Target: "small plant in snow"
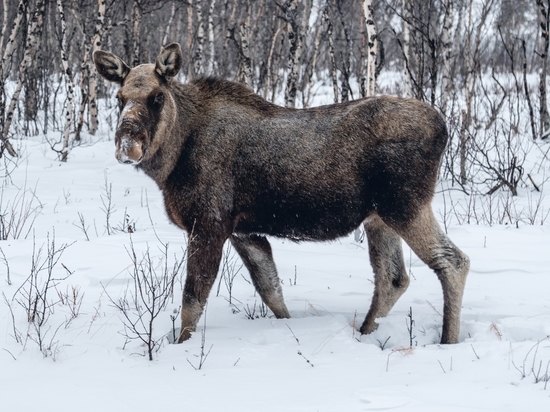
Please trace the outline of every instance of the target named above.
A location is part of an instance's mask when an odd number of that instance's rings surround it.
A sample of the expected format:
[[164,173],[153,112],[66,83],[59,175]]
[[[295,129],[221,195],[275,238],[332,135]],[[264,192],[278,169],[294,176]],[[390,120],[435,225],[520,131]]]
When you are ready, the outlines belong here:
[[413,334],[413,330],[415,323],[414,319],[413,321],[413,316],[412,307],[410,307],[410,309],[408,313],[407,314],[407,327],[409,338],[409,347],[413,348],[413,341],[416,337],[417,336]]
[[[33,250],[31,258],[31,268],[29,276],[16,291],[12,299],[25,311],[29,327],[26,337],[37,344],[44,357],[50,356],[55,358],[60,343],[54,340],[58,330],[63,324],[58,325],[54,331],[48,321],[59,301],[52,299],[52,291],[56,290],[59,284],[73,274],[61,263],[64,270],[64,276],[58,275],[58,264],[64,252],[71,244],[55,245],[55,230],[51,237],[48,232],[45,250],[43,245],[37,249],[33,234]],[[22,336],[20,332],[16,330],[14,322],[15,339],[18,341],[17,335]],[[5,299],[12,312],[12,319],[14,321],[12,305]]]
[[112,183],[109,183],[107,179],[107,175],[105,174],[104,186],[102,188],[104,193],[100,195],[100,197],[102,204],[101,210],[105,213],[105,226],[106,232],[109,236],[113,233],[113,229],[110,221],[112,216],[116,210],[112,200]]
[[4,186],[0,190],[0,240],[17,239],[22,236],[26,238],[32,229],[36,219],[43,209],[43,205],[36,196],[36,187],[32,190],[26,188],[26,181],[25,186],[16,193],[15,196],[6,196]]
[[123,297],[115,299],[107,293],[109,300],[121,312],[125,330],[123,334],[127,340],[139,340],[145,345],[149,360],[153,360],[153,354],[159,350],[164,336],[160,337],[154,334],[154,323],[157,318],[166,308],[173,295],[174,284],[185,260],[185,256],[179,259],[175,257],[173,265],[169,266],[169,245],[164,243],[160,249],[161,255],[158,260],[153,257],[149,248],[139,259],[132,240],[127,252],[132,262],[130,273],[132,281],[125,291]]
[[228,301],[231,306],[233,303],[233,298],[232,294],[234,283],[235,278],[240,272],[243,267],[243,264],[238,257],[235,250],[230,243],[227,243],[227,246],[223,253],[222,260],[222,267],[220,279],[218,285],[217,292],[216,296],[219,296],[221,285],[222,279],[229,294]]
[[268,315],[268,309],[266,305],[262,302],[257,307],[257,303],[256,300],[251,308],[247,303],[243,308],[244,311],[247,318],[248,319],[252,320],[262,318],[266,318]]
[[[523,379],[532,374],[534,379],[534,383],[545,382],[544,389],[547,390],[548,381],[550,381],[550,360],[546,361],[546,362],[538,358],[538,351],[541,343],[550,339],[550,335],[540,340],[528,350],[520,366],[518,366],[512,359],[512,363],[515,368],[520,374],[522,379]],[[531,362],[529,362],[529,357],[533,358]]]
[[208,351],[205,351],[206,343],[206,316],[207,308],[206,306],[203,314],[204,322],[203,328],[201,334],[201,341],[200,354],[197,356],[199,361],[197,367],[187,358],[187,362],[196,370],[201,370],[207,358],[211,351],[213,344],[209,347]]

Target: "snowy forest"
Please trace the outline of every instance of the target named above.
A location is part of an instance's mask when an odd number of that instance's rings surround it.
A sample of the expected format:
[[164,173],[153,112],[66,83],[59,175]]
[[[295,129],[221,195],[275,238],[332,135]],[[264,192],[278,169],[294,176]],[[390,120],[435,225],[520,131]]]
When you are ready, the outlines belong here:
[[91,57],[94,50],[103,49],[122,57],[131,67],[152,60],[164,44],[180,42],[184,52],[184,80],[203,75],[212,75],[245,83],[267,99],[292,107],[309,107],[320,93],[324,95],[323,103],[347,101],[375,94],[395,94],[427,101],[446,116],[453,144],[449,147],[443,171],[454,187],[465,192],[490,194],[503,189],[516,196],[519,185],[530,185],[539,189],[543,183],[534,179],[525,163],[525,153],[530,142],[546,138],[550,130],[546,86],[550,2],[539,0],[321,0],[287,1],[246,0],[132,1],[4,0],[2,4],[0,125],[1,155],[17,156],[16,141],[22,137],[60,131],[63,137],[51,145],[63,161],[69,161],[69,150],[81,141],[83,131],[94,136],[98,128],[98,101],[112,96],[113,90],[97,76]]
[[[26,411],[56,404],[56,410],[155,410],[185,406],[195,411],[335,411],[394,410],[433,412],[544,410],[548,404],[550,373],[550,275],[550,201],[546,198],[550,176],[550,117],[547,94],[550,35],[550,0],[0,0],[0,297],[0,387],[2,411]],[[362,336],[358,330],[375,288],[364,230],[330,243],[299,243],[269,238],[291,318],[277,320],[258,296],[238,255],[228,242],[224,247],[218,277],[196,331],[183,344],[175,346],[188,253],[186,233],[168,222],[160,190],[150,178],[116,161],[114,138],[119,111],[115,97],[119,87],[100,78],[91,57],[99,49],[116,54],[131,67],[154,61],[162,47],[175,41],[181,45],[184,63],[176,79],[182,83],[206,75],[243,83],[271,103],[298,109],[386,94],[422,100],[444,115],[450,138],[442,160],[432,208],[440,225],[456,245],[470,257],[471,264],[464,295],[458,344],[441,345],[443,300],[439,278],[402,242],[409,288],[374,332]]]

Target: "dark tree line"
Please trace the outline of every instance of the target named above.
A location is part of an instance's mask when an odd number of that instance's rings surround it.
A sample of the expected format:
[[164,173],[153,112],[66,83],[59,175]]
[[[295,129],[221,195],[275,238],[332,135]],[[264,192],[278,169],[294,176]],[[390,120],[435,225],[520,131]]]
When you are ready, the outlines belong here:
[[[478,130],[495,128],[504,117],[522,138],[537,139],[550,135],[550,116],[547,109],[546,86],[550,0],[127,0],[3,0],[0,6],[2,16],[0,86],[0,155],[18,155],[11,142],[21,136],[60,131],[63,139],[54,148],[65,161],[71,146],[80,141],[83,130],[92,135],[98,130],[98,99],[109,96],[112,90],[97,77],[91,58],[93,50],[104,49],[119,55],[130,65],[152,62],[163,45],[175,41],[182,45],[186,79],[204,75],[214,75],[246,83],[265,98],[293,107],[309,106],[321,85],[328,87],[335,103],[378,93],[390,93],[408,96],[429,102],[447,116],[454,143],[447,157],[447,169],[456,184],[464,188],[472,179],[468,168],[474,163],[471,153],[479,150]],[[385,73],[397,81],[380,80]],[[504,115],[504,109],[519,115]],[[495,186],[504,179],[496,177]]]

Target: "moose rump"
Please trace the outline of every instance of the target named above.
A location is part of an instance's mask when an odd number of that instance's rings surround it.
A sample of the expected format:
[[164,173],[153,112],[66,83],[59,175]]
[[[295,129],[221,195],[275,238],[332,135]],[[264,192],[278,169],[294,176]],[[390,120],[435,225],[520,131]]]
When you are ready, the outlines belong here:
[[376,328],[375,319],[386,315],[409,284],[400,243],[403,238],[424,262],[436,272],[442,284],[444,299],[442,343],[458,342],[462,296],[470,261],[440,229],[430,207],[441,159],[448,138],[444,121],[434,109],[419,101],[389,97],[373,97],[352,102],[307,109],[288,109],[271,104],[240,84],[209,78],[182,84],[173,79],[182,65],[181,49],[175,42],[161,50],[155,64],[141,65],[131,69],[119,58],[107,52],[95,52],[94,58],[99,74],[121,85],[118,95],[121,113],[115,139],[118,161],[133,164],[154,179],[162,191],[168,217],[189,234],[187,276],[184,288],[180,342],[189,338],[197,325],[218,270],[224,242],[229,239],[241,257],[261,298],[279,319],[289,317],[267,235],[297,240],[325,241],[345,236],[363,223],[367,234],[371,264],[375,274],[375,288],[372,303],[360,331],[367,334]]

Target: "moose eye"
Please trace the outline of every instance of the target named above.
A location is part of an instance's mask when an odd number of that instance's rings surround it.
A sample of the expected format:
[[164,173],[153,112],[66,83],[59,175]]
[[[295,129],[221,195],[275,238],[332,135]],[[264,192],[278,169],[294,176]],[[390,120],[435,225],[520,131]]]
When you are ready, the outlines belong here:
[[158,107],[162,106],[164,99],[164,95],[161,91],[154,96],[153,103],[154,106]]

